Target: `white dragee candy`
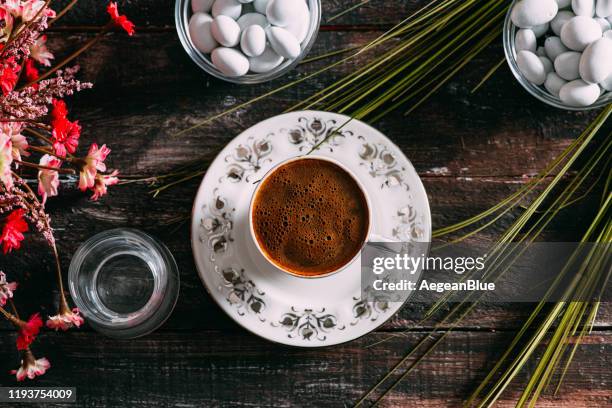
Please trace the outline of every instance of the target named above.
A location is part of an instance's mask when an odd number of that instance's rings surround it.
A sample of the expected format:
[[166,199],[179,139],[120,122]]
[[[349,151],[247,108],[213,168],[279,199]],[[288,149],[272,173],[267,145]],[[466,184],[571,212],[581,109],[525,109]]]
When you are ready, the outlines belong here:
[[547,74],[553,71],[554,69],[553,64],[551,61],[551,60],[544,56],[538,56],[544,67],[544,69],[546,73]]
[[264,30],[261,26],[257,25],[251,25],[242,32],[240,44],[241,48],[245,55],[249,57],[253,57],[258,56],[262,54],[265,48],[266,44],[266,35]]
[[546,53],[545,48],[543,46],[539,46],[536,50],[536,54],[539,56],[547,56]]
[[580,60],[579,70],[581,78],[588,83],[599,83],[605,80],[610,75],[612,75],[612,40],[606,38],[602,38],[590,44],[584,51]]
[[593,17],[595,13],[595,0],[572,0],[572,8],[575,14],[582,16]]
[[511,13],[512,22],[519,28],[529,28],[550,22],[555,16],[558,10],[558,6],[556,0],[522,0],[515,3]]
[[557,0],[557,2],[559,9],[565,8],[571,6],[571,0]]
[[296,3],[296,7],[300,9],[297,14],[298,16],[297,18],[290,21],[284,28],[295,36],[300,43],[304,41],[307,35],[310,25],[310,12],[308,7],[305,1],[301,1]]
[[201,12],[206,13],[210,11],[212,6],[214,2],[214,0],[191,0],[191,6],[193,13]]
[[235,20],[225,15],[220,15],[213,19],[211,26],[211,32],[216,41],[222,45],[228,47],[232,47],[238,44],[240,39],[240,28]]
[[537,48],[537,41],[535,33],[530,29],[520,29],[516,32],[515,41],[515,48],[517,52],[524,50],[535,52]]
[[564,45],[573,50],[578,51],[584,50],[588,44],[598,39],[602,36],[602,30],[598,23],[592,18],[578,15],[570,20],[562,26],[560,37]]
[[559,97],[565,104],[576,107],[582,107],[591,105],[600,97],[600,87],[596,84],[589,84],[579,79],[569,82],[562,86],[559,92]]
[[551,21],[550,26],[553,32],[558,36],[559,36],[562,28],[564,24],[574,17],[576,16],[572,11],[567,10],[563,10],[558,12],[554,19]]
[[239,18],[242,12],[242,5],[239,1],[235,0],[216,0],[212,7],[212,16],[216,17],[220,15],[225,15],[235,20]]
[[238,0],[239,2],[245,4],[253,2],[253,0]]
[[292,21],[299,19],[299,14],[303,12],[303,8],[299,5],[305,1],[303,0],[269,0],[266,9],[266,15],[271,24],[282,27],[287,25]]
[[561,87],[567,83],[564,79],[560,77],[554,72],[548,72],[544,86],[551,94],[558,97]]
[[612,74],[605,79],[605,80],[600,83],[600,85],[604,90],[608,91],[612,91]]
[[233,77],[241,76],[245,74],[249,71],[249,60],[239,51],[233,48],[219,47],[212,51],[211,58],[213,65],[226,76]]
[[611,39],[612,41],[612,28],[611,30],[607,30],[607,31],[603,33],[603,37],[606,38]]
[[611,29],[612,27],[610,23],[607,19],[600,17],[596,17],[595,20],[600,26],[602,30],[602,32],[604,32]]
[[569,50],[562,42],[560,38],[555,36],[551,36],[546,39],[544,43],[544,47],[547,55],[553,62],[557,57],[559,55]]
[[543,24],[532,27],[531,29],[534,33],[537,38],[539,38],[548,32],[550,26],[549,22]]
[[300,44],[296,38],[288,31],[280,27],[271,26],[266,30],[266,34],[272,48],[275,52],[283,57],[293,59],[298,57],[301,51]]
[[279,56],[268,44],[264,51],[261,55],[254,57],[249,57],[250,68],[252,72],[259,73],[264,73],[269,71],[275,68],[282,63],[283,57]]
[[194,13],[190,19],[189,24],[189,31],[190,37],[195,47],[200,51],[204,53],[209,53],[218,46],[217,41],[213,38],[211,30],[211,24],[213,19],[210,15],[203,13]]
[[561,54],[555,59],[554,63],[554,67],[557,74],[562,78],[566,80],[571,81],[580,78],[579,68],[581,53],[573,51],[569,51]]
[[255,9],[258,13],[265,14],[266,12],[266,8],[269,0],[254,0],[254,5]]
[[545,82],[546,76],[545,68],[542,62],[537,55],[529,51],[520,51],[517,55],[516,61],[520,71],[526,79],[533,83],[537,85],[541,85]]
[[599,17],[605,17],[612,16],[612,0],[597,0],[596,11],[596,15]]
[[257,13],[246,13],[240,17],[237,21],[241,31],[252,25],[256,25],[260,26],[265,29],[269,24],[268,20],[263,14]]

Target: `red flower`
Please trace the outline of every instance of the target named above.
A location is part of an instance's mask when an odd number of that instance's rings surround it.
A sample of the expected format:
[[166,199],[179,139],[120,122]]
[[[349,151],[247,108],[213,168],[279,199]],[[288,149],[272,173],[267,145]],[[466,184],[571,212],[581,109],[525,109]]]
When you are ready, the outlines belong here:
[[[39,72],[34,63],[33,59],[29,58],[26,62],[25,64],[24,71],[25,80],[29,83],[38,80],[39,76]],[[34,84],[35,87],[39,84]]]
[[119,14],[116,2],[109,2],[107,7],[107,11],[116,26],[120,27],[126,31],[130,37],[135,33],[134,27],[135,27],[133,23],[127,19],[127,16]]
[[67,111],[65,102],[62,100],[53,100],[53,108],[51,114],[51,124],[53,128],[52,137],[53,135],[53,145],[55,152],[55,154],[61,157],[65,157],[67,152],[74,153],[78,145],[81,132],[81,127],[77,121],[72,122],[67,119]]
[[36,338],[39,333],[40,329],[43,325],[43,321],[38,313],[34,313],[27,322],[23,322],[20,326],[18,333],[17,344],[17,350],[26,350],[29,346]]
[[3,249],[4,255],[14,249],[19,249],[24,238],[23,232],[28,231],[28,226],[24,218],[25,212],[22,208],[15,210],[6,218],[4,227],[0,236],[0,241],[3,245]]
[[0,65],[0,87],[5,95],[13,90],[18,80],[19,65],[15,61],[15,57],[9,57],[4,60]]

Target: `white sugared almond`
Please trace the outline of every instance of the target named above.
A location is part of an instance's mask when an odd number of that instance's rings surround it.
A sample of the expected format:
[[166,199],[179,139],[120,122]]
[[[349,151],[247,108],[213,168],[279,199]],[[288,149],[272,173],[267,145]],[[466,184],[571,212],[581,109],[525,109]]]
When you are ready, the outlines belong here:
[[577,15],[564,24],[561,30],[560,38],[564,45],[573,50],[578,51],[582,51],[592,42],[598,39],[602,36],[602,31],[600,26],[593,18],[584,16]]
[[299,56],[301,49],[298,40],[288,31],[283,28],[271,26],[266,30],[266,34],[272,48],[279,55],[286,58],[293,59]]
[[537,39],[535,33],[530,29],[520,29],[516,32],[515,41],[515,48],[517,52],[524,50],[535,52],[537,48]]
[[240,44],[241,48],[245,55],[249,57],[253,57],[261,55],[264,51],[266,44],[266,34],[264,30],[261,26],[257,25],[252,25],[248,27],[242,32]]
[[240,28],[235,20],[225,15],[220,15],[213,19],[211,26],[211,32],[216,41],[222,45],[228,47],[232,47],[238,44],[240,40]]
[[511,19],[515,26],[522,28],[529,28],[550,22],[555,16],[558,10],[558,6],[556,0],[523,0],[516,2],[511,12]]
[[247,13],[238,18],[237,22],[241,30],[242,31],[248,27],[252,25],[258,25],[265,29],[269,24],[267,19],[265,15],[258,13]]
[[251,71],[258,73],[264,73],[269,71],[275,68],[283,62],[283,58],[274,51],[270,46],[266,46],[265,50],[261,55],[254,57],[249,58],[250,66]]
[[201,12],[205,13],[209,13],[213,4],[215,0],[191,0],[191,6],[193,13]]
[[302,9],[299,5],[305,1],[303,0],[269,0],[266,9],[266,15],[271,24],[281,27],[288,25],[292,21],[298,19]]
[[600,39],[590,44],[584,51],[580,60],[579,69],[580,75],[583,80],[589,83],[599,83],[605,80],[610,75],[612,75],[612,40],[605,38],[600,38]]
[[249,61],[245,55],[236,49],[224,47],[216,47],[211,54],[211,61],[216,68],[225,75],[229,77],[236,77],[244,75],[249,71]]
[[213,37],[211,31],[211,24],[213,19],[210,15],[203,13],[195,13],[191,18],[189,22],[189,31],[190,37],[195,47],[200,51],[204,53],[209,53],[219,45]]
[[574,51],[568,51],[561,54],[555,59],[554,63],[554,67],[557,74],[562,78],[568,81],[571,81],[579,78],[579,66],[581,57],[581,53]]
[[593,17],[595,13],[595,0],[572,0],[572,8],[575,14],[580,16]]
[[518,53],[516,60],[519,69],[526,79],[537,85],[541,85],[545,82],[546,76],[545,68],[542,62],[536,54],[532,52],[523,50]]
[[242,12],[242,5],[239,1],[235,0],[216,0],[212,7],[212,16],[216,17],[220,15],[225,15],[235,20],[239,18]]
[[600,97],[600,87],[596,84],[589,84],[582,80],[578,79],[570,82],[562,86],[559,92],[559,97],[561,101],[570,106],[579,107],[583,107],[591,105]]

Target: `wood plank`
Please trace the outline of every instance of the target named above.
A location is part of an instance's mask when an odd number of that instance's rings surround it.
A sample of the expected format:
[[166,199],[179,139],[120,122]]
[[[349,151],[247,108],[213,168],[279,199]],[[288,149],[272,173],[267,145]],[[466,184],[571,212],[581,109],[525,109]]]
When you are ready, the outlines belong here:
[[[94,140],[100,143],[108,143],[114,149],[108,161],[127,175],[148,175],[159,174],[201,157],[206,163],[230,140],[241,131],[263,119],[278,114],[340,75],[351,71],[365,61],[358,59],[324,76],[302,84],[280,94],[176,138],[175,133],[236,104],[250,99],[322,66],[323,62],[307,64],[286,78],[255,86],[235,86],[207,77],[189,60],[172,34],[164,33],[149,33],[127,41],[121,36],[111,36],[79,61],[83,67],[83,78],[95,82],[96,88],[74,97],[72,115],[80,120],[84,128],[83,144]],[[537,101],[522,90],[505,66],[477,94],[470,94],[471,89],[502,52],[499,47],[492,47],[430,100],[425,106],[405,119],[400,111],[375,125],[400,146],[421,174],[469,177],[478,176],[518,176],[535,173],[555,157],[585,128],[596,112],[570,113],[549,107]],[[365,42],[374,37],[373,33],[323,33],[312,54]],[[57,35],[51,37],[51,48],[69,50],[90,36],[81,34],[69,36]]]
[[[170,249],[177,260],[181,274],[181,295],[175,312],[164,328],[182,330],[232,328],[237,327],[210,299],[197,275],[191,254],[188,224],[170,224],[176,216],[189,217],[193,199],[199,180],[179,186],[154,200],[148,195],[149,187],[141,183],[115,187],[107,197],[97,202],[92,202],[72,185],[64,185],[59,197],[48,200],[48,209],[55,226],[63,269],[67,272],[72,255],[83,241],[98,232],[117,227],[139,228],[160,238]],[[521,179],[487,179],[459,180],[449,177],[426,177],[424,181],[429,195],[435,227],[439,227],[468,217],[504,198],[518,187]],[[49,292],[49,288],[55,288],[52,257],[44,243],[29,238],[22,250],[2,259],[2,268],[22,283],[16,295],[23,315],[39,311],[44,315],[54,314],[55,295]],[[461,323],[460,327],[496,328],[503,330],[519,327],[534,306],[530,304],[500,305],[481,305]],[[384,326],[384,330],[399,330],[430,327],[438,322],[440,318],[418,325],[427,307],[424,303],[405,306],[400,313]],[[552,227],[551,235],[558,239],[582,228],[588,208],[582,211],[568,210]],[[597,327],[612,327],[612,304],[604,304],[600,309]],[[508,224],[508,218],[497,227],[478,236],[477,243],[491,242]],[[9,329],[8,325],[2,322],[0,328]]]
[[[36,355],[49,357],[53,368],[36,382],[36,386],[76,386],[79,405],[90,407],[127,406],[240,407],[350,406],[418,342],[424,333],[412,333],[406,338],[396,338],[372,348],[364,348],[383,338],[384,334],[372,334],[344,345],[316,350],[299,349],[280,346],[241,332],[236,334],[214,331],[197,331],[188,333],[158,333],[139,339],[127,341],[110,340],[98,335],[73,331],[66,333],[45,333],[34,347]],[[420,366],[406,378],[384,402],[384,407],[402,407],[416,405],[425,407],[458,406],[484,376],[511,339],[506,333],[484,333],[458,332],[450,334]],[[542,407],[605,407],[612,403],[609,391],[612,381],[612,332],[595,332],[579,347],[557,397],[552,397],[549,390],[538,405]],[[512,406],[535,364],[532,360],[496,406]],[[2,373],[15,367],[17,356],[0,361]],[[13,336],[1,336],[0,346],[7,351],[13,347]],[[2,374],[0,382],[3,386],[14,385],[14,381]]]
[[[378,26],[394,24],[426,4],[426,2],[413,0],[394,2],[379,0],[372,0],[367,4],[333,21],[327,21],[332,17],[352,6],[357,4],[362,0],[321,0],[322,10],[322,23],[332,28],[336,26],[352,26],[359,25]],[[148,1],[144,0],[131,0],[129,1],[118,1],[120,11],[128,15],[131,20],[137,25],[137,29],[155,27],[174,27],[174,13],[175,1],[169,0]],[[105,9],[107,3],[91,0],[81,0],[74,8],[59,21],[58,25],[65,26],[102,25],[108,21]],[[59,0],[53,2],[52,8],[59,10],[71,0]]]

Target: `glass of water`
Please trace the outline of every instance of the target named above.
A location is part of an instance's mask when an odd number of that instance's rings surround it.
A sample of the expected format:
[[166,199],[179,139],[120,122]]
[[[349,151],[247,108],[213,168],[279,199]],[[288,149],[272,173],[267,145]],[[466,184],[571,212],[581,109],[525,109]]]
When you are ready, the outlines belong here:
[[81,245],[74,255],[69,268],[69,284],[70,292],[75,303],[92,327],[103,334],[117,338],[133,338],[145,335],[153,331],[163,324],[171,313],[177,301],[179,290],[179,277],[177,265],[171,253],[163,244],[141,231],[130,229],[113,229],[94,236]]

